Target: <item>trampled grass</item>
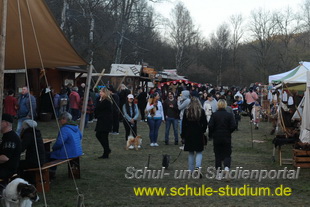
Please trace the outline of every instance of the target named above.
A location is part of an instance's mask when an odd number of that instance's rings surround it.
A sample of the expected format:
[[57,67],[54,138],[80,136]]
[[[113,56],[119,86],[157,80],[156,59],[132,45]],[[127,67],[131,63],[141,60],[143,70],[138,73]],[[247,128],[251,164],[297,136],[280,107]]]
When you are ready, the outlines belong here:
[[[84,204],[88,207],[115,206],[294,206],[309,206],[310,181],[310,169],[301,169],[299,178],[294,180],[284,179],[265,179],[260,182],[256,179],[240,179],[220,180],[203,178],[199,179],[175,179],[173,175],[176,170],[187,170],[187,152],[182,152],[178,159],[164,171],[171,174],[161,179],[125,179],[126,168],[131,166],[141,170],[148,165],[151,170],[161,170],[162,154],[169,154],[171,163],[180,153],[179,146],[173,145],[172,132],[171,128],[170,145],[164,145],[164,124],[160,127],[159,140],[159,147],[149,147],[148,126],[143,122],[138,122],[138,133],[142,135],[143,141],[143,148],[138,151],[125,149],[124,126],[120,123],[120,135],[109,135],[112,152],[109,159],[97,159],[102,153],[101,147],[95,136],[94,129],[96,123],[94,121],[84,132],[83,144],[84,154],[81,159],[81,179],[76,180],[78,191],[84,198]],[[272,155],[273,146],[272,142],[273,136],[269,135],[270,123],[262,122],[259,130],[252,129],[253,136],[251,136],[251,129],[248,117],[243,117],[238,130],[233,133],[232,169],[239,167],[249,170],[280,170],[286,167],[290,170],[296,169],[291,165],[279,166],[277,154],[276,155],[276,162],[273,162]],[[292,196],[221,196],[216,193],[211,196],[168,196],[135,196],[133,187],[164,187],[168,188],[175,187],[185,187],[186,185],[199,188],[203,185],[215,189],[228,186],[239,187],[246,185],[253,187],[269,187],[273,190],[281,185],[292,189]],[[77,199],[78,195],[73,181],[67,177],[67,165],[62,165],[58,167],[56,180],[51,182],[51,191],[46,193],[46,201],[49,207],[70,207],[77,206]],[[205,175],[207,167],[214,167],[214,161],[213,144],[211,140],[203,153],[203,165],[202,171]],[[55,137],[58,131],[55,120],[50,122],[40,122],[39,126],[44,137]],[[283,157],[292,157],[292,145],[284,147]],[[33,206],[44,206],[43,194],[40,194],[41,200]],[[266,142],[260,143],[252,143],[252,139]]]

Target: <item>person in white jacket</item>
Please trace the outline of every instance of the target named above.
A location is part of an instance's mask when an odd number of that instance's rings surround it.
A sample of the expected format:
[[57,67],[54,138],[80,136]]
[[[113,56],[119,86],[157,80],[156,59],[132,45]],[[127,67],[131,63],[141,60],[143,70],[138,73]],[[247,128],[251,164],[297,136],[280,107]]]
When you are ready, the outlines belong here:
[[151,147],[155,147],[159,146],[157,142],[158,134],[159,129],[162,122],[164,122],[165,118],[164,113],[163,106],[160,100],[159,101],[160,97],[159,95],[156,91],[155,93],[151,95],[149,99],[146,108],[147,113],[148,111],[147,120],[150,130],[149,134],[150,140],[150,145]]

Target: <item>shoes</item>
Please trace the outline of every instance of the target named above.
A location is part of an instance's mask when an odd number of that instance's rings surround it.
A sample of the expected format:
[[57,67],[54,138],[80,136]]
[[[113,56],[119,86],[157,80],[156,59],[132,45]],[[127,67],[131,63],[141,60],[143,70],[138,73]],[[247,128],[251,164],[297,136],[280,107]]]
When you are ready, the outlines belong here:
[[109,155],[108,154],[104,154],[101,156],[97,158],[100,159],[108,159],[109,157]]
[[89,121],[87,122],[89,123],[93,123],[93,120]]
[[93,119],[94,122],[98,121],[96,120],[98,119]]
[[183,145],[179,147],[180,150],[184,150],[184,145]]
[[138,149],[142,148],[141,147],[141,145],[138,145]]
[[159,146],[158,143],[154,143],[154,146],[157,147]]
[[270,135],[273,135],[275,133],[275,129],[272,129],[270,133]]
[[176,141],[175,140],[174,145],[178,145],[178,141]]
[[222,172],[221,172],[217,174],[215,179],[218,180],[222,180],[223,176]]
[[119,135],[119,133],[117,132],[111,132],[108,134],[115,135]]
[[109,154],[113,151],[109,150],[108,152],[103,154],[102,156],[98,157],[98,159],[105,159],[109,158]]
[[165,141],[165,145],[169,145],[169,141]]
[[258,126],[255,126],[255,130],[258,130]]
[[131,145],[127,148],[130,149],[134,149],[134,147],[135,146]]
[[156,143],[151,143],[150,146],[153,147],[154,147],[154,144]]

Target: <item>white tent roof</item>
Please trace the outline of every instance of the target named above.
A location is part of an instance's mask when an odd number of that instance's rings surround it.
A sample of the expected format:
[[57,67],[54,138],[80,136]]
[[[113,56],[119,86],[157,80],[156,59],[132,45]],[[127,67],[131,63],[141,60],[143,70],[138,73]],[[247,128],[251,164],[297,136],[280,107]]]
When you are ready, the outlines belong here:
[[139,77],[141,73],[142,65],[126,64],[112,64],[111,66],[111,70],[109,75],[112,76],[120,76]]
[[268,79],[269,83],[272,83],[272,81],[280,79],[286,76],[294,70],[295,68],[291,70],[286,72],[273,75],[270,75],[269,77],[269,81]]
[[298,66],[294,69],[290,71],[288,71],[289,73],[283,77],[279,79],[271,81],[274,82],[291,83],[295,83],[299,84],[301,83],[305,83],[307,82],[307,78],[306,74],[310,69],[310,62],[300,62],[300,65]]

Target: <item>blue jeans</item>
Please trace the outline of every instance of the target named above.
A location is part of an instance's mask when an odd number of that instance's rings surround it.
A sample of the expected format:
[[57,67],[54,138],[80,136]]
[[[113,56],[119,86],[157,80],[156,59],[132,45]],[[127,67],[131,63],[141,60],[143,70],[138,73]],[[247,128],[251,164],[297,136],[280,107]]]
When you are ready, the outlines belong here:
[[160,125],[161,125],[162,119],[156,119],[148,117],[147,119],[149,127],[150,133],[149,131],[150,142],[153,143],[157,143],[158,133]]
[[[195,156],[195,152],[191,151],[190,150],[188,157],[188,164],[189,170],[194,171],[195,168],[197,168],[201,167],[202,159],[202,151],[198,152],[196,152],[196,158]],[[194,163],[195,162],[197,163]]]
[[175,141],[176,142],[178,142],[178,119],[168,117],[167,119],[166,117],[166,123],[165,138],[165,142],[168,142],[169,140],[169,135],[171,123],[173,126]]
[[20,136],[22,129],[22,124],[24,120],[28,120],[30,118],[26,117],[23,117],[18,119],[16,132],[18,136]]

